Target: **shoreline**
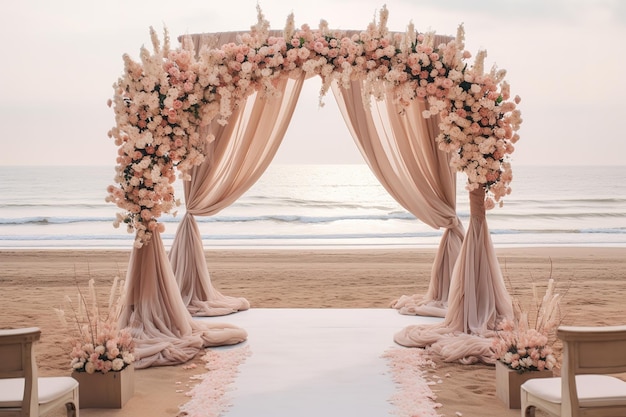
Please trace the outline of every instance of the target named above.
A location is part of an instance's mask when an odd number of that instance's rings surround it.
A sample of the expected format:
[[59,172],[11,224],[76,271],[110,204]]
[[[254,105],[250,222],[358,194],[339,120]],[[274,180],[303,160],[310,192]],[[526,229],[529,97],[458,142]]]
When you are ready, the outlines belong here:
[[[251,244],[245,245],[236,244],[230,245],[204,245],[204,251],[270,250],[315,250],[319,251],[352,250],[436,250],[438,245],[429,244],[417,245],[413,243],[401,244],[340,244],[313,244],[307,245],[297,244],[293,245],[281,244],[272,245],[268,244],[256,245]],[[494,244],[495,250],[528,249],[542,248],[561,249],[583,248],[590,249],[626,249],[626,242],[624,243],[607,243],[599,244],[577,243],[565,244],[561,243],[513,244]],[[6,247],[0,246],[0,252],[21,251],[76,251],[129,251],[133,249],[131,241],[127,247],[117,246],[34,246]],[[171,244],[164,244],[166,250],[171,249]]]
[[[249,300],[252,308],[389,308],[390,303],[401,295],[426,294],[436,248],[384,248],[349,249],[331,248],[318,249],[306,248],[204,249],[212,285],[225,295],[243,297]],[[69,361],[65,337],[53,309],[61,305],[65,296],[74,296],[77,292],[76,285],[86,289],[88,278],[94,278],[99,296],[107,297],[115,275],[125,278],[131,249],[100,250],[82,248],[73,250],[59,249],[0,249],[0,303],[1,307],[0,328],[35,327],[42,328],[42,337],[36,349],[40,376],[69,375]],[[585,326],[625,324],[626,306],[623,301],[626,296],[626,248],[572,247],[541,247],[509,248],[495,247],[509,294],[525,303],[532,297],[532,285],[545,286],[550,275],[555,280],[559,291],[565,294],[562,302],[563,324]],[[457,411],[466,416],[501,417],[518,416],[520,410],[509,410],[495,398],[494,366],[438,362],[435,372],[444,381],[437,386],[437,401],[444,406],[437,411],[446,416],[454,416]],[[179,404],[189,401],[176,383],[202,372],[203,361],[198,358],[191,361],[199,367],[194,370],[182,365],[150,368],[136,372],[136,394],[122,410],[80,410],[86,417],[159,416],[177,416]]]

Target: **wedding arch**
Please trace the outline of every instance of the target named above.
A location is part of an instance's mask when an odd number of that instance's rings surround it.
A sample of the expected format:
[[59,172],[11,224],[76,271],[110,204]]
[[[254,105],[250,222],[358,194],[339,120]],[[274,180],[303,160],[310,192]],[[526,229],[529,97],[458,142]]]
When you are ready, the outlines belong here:
[[[109,186],[107,199],[125,211],[117,215],[116,227],[123,223],[135,237],[128,271],[126,304],[120,320],[123,327],[130,327],[136,342],[137,367],[182,363],[192,358],[203,347],[238,343],[246,339],[246,330],[227,325],[198,324],[191,316],[224,315],[250,308],[246,299],[223,295],[212,286],[195,216],[211,216],[233,203],[261,177],[273,158],[285,134],[304,81],[314,75],[322,78],[321,98],[331,89],[361,154],[381,184],[406,209],[434,229],[445,228],[434,263],[428,292],[423,298],[401,297],[396,306],[401,312],[445,316],[443,324],[405,328],[394,339],[404,346],[436,346],[445,359],[493,362],[486,339],[495,330],[499,319],[512,317],[512,310],[485,219],[485,213],[510,192],[511,168],[509,160],[521,121],[517,96],[512,99],[504,70],[483,71],[485,52],[480,50],[470,66],[462,25],[454,38],[416,31],[411,22],[405,32],[390,32],[387,28],[388,10],[383,6],[378,19],[364,31],[332,31],[324,20],[316,30],[306,25],[296,28],[291,14],[283,31],[271,30],[258,6],[258,22],[247,32],[187,35],[180,38],[181,47],[171,49],[167,30],[162,43],[151,28],[153,52],[141,47],[139,63],[124,54],[125,69],[108,104],[114,108],[116,124],[109,133],[118,147],[115,184]],[[186,209],[168,257],[160,236],[164,228],[157,218],[180,205],[174,194],[176,172],[183,179]],[[472,216],[466,233],[456,213],[456,171],[467,174]]]

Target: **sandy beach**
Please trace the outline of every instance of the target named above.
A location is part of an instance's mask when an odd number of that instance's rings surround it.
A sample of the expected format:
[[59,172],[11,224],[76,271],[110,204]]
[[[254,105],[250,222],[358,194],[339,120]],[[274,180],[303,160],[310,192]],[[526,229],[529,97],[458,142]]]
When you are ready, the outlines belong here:
[[[213,284],[222,294],[247,298],[253,308],[388,308],[391,302],[402,295],[423,294],[427,290],[434,250],[430,249],[321,249],[253,250],[249,249],[207,250],[206,257]],[[40,375],[69,375],[67,349],[54,308],[60,306],[65,296],[76,296],[76,284],[85,289],[89,278],[95,279],[100,294],[107,295],[114,276],[125,277],[130,251],[92,250],[1,250],[0,255],[0,328],[39,326],[42,330],[42,338],[36,349]],[[551,274],[563,294],[563,325],[616,325],[626,323],[626,248],[577,248],[516,248],[496,249],[504,275],[512,295],[527,303],[532,295],[531,284],[545,285]],[[447,377],[436,388],[437,399],[443,406],[438,411],[445,416],[519,416],[519,410],[508,410],[495,396],[495,371],[492,366],[451,364],[438,362],[436,372]],[[199,366],[194,370],[182,365],[136,370],[136,392],[130,402],[121,410],[81,409],[82,416],[177,416],[179,405],[190,400],[184,394],[192,384],[188,377],[202,372],[199,357],[192,361]]]

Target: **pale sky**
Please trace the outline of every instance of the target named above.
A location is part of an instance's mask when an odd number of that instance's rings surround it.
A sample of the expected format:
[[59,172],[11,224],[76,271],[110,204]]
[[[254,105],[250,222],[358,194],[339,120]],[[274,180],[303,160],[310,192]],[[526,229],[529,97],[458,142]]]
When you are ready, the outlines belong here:
[[[297,27],[305,23],[317,28],[320,19],[325,19],[331,28],[364,30],[385,3],[389,11],[389,30],[403,32],[411,21],[418,30],[454,35],[459,24],[464,23],[467,48],[475,55],[479,49],[487,49],[486,67],[493,65],[506,69],[512,92],[521,96],[520,107],[524,121],[513,158],[513,165],[625,165],[626,139],[623,128],[626,117],[626,63],[624,41],[626,37],[626,0],[402,0],[318,0],[311,2],[272,0],[260,0],[260,5],[272,28],[282,30],[288,15],[293,11]],[[123,68],[122,54],[127,53],[138,59],[141,45],[150,46],[149,26],[153,26],[159,33],[167,26],[176,47],[175,36],[188,33],[246,30],[256,23],[256,0],[187,0],[174,2],[161,0],[111,0],[96,2],[80,0],[24,0],[15,2],[2,1],[3,11],[0,17],[0,34],[5,44],[0,74],[1,165],[115,165],[116,147],[106,134],[114,122],[113,111],[105,105]],[[326,98],[326,107],[318,108],[319,80],[313,79],[306,82],[288,132],[275,159],[275,163],[358,163],[362,161],[330,93]]]

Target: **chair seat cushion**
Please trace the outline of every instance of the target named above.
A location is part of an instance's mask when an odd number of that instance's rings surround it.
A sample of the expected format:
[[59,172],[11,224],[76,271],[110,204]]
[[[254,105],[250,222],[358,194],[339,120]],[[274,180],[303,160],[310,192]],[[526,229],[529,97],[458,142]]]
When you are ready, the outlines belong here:
[[[72,392],[78,386],[78,382],[73,377],[38,377],[39,404],[45,404],[56,399],[65,394]],[[24,391],[24,378],[13,378],[11,379],[0,379],[0,408],[17,408],[21,407]]]
[[[618,378],[606,375],[577,375],[576,378],[577,391],[579,399],[579,403],[581,407],[595,407],[611,405],[626,405],[626,382]],[[541,378],[531,379],[527,381],[522,385],[522,389],[532,395],[543,398],[545,400],[552,403],[561,403],[561,377],[553,378]]]

